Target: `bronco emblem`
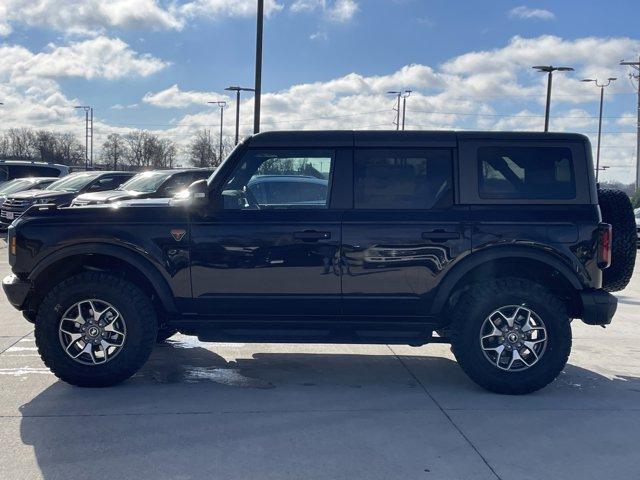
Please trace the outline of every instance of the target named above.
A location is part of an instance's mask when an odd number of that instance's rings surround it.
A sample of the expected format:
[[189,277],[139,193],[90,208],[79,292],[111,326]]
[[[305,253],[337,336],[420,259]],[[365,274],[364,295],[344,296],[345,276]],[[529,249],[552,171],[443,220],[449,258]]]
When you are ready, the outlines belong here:
[[179,242],[183,239],[186,233],[186,229],[172,229],[170,232],[175,241]]

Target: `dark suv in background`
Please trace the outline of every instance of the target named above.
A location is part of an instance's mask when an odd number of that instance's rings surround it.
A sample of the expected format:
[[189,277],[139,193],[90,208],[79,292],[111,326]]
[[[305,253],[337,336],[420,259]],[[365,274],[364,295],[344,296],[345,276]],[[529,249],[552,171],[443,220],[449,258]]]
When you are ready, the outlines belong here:
[[97,192],[105,190],[112,190],[132,177],[135,173],[129,172],[91,171],[74,173],[52,183],[44,189],[32,189],[9,195],[6,199],[0,211],[0,225],[9,225],[33,205],[40,204],[54,204],[58,206],[68,206],[77,195],[86,192]]
[[113,190],[84,193],[76,197],[72,202],[71,206],[80,206],[104,204],[119,201],[138,198],[170,198],[180,191],[185,189],[196,180],[206,179],[213,173],[214,169],[176,169],[172,170],[156,170],[139,173],[129,180]]
[[[475,382],[492,391],[513,394],[530,392],[546,386],[563,370],[571,350],[571,319],[606,326],[613,318],[618,301],[609,292],[624,288],[632,275],[635,257],[635,225],[629,198],[617,191],[597,191],[589,139],[573,134],[473,132],[278,132],[257,134],[238,146],[211,178],[191,184],[188,197],[163,206],[130,200],[117,209],[106,206],[59,209],[52,207],[32,208],[9,228],[8,251],[13,273],[2,282],[11,303],[35,324],[35,339],[44,362],[61,379],[80,386],[112,385],[133,375],[147,359],[155,343],[177,331],[208,341],[368,343],[423,345],[431,342],[450,343],[460,365]],[[265,179],[287,190],[262,195],[253,187]],[[314,185],[318,188],[291,188],[291,181],[277,181],[279,176]]]

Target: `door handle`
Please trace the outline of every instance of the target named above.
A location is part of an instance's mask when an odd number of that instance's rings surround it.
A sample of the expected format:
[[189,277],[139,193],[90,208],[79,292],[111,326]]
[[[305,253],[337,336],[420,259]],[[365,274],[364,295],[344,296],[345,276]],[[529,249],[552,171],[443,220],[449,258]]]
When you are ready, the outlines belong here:
[[331,238],[331,232],[318,231],[310,230],[305,231],[299,231],[293,233],[293,238],[299,240],[310,242],[329,239]]
[[429,240],[449,240],[460,239],[461,235],[459,232],[439,230],[435,230],[433,231],[429,231],[421,233],[422,239]]

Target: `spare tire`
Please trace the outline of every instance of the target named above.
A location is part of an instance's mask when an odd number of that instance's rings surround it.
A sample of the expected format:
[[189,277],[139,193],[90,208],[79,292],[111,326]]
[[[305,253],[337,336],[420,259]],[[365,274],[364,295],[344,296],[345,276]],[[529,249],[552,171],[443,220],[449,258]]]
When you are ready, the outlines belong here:
[[603,289],[609,292],[614,292],[622,290],[629,284],[634,269],[637,249],[637,237],[634,213],[629,197],[625,192],[614,189],[603,188],[598,190],[599,203],[602,216],[604,222],[612,225],[612,257],[611,266],[603,271]]

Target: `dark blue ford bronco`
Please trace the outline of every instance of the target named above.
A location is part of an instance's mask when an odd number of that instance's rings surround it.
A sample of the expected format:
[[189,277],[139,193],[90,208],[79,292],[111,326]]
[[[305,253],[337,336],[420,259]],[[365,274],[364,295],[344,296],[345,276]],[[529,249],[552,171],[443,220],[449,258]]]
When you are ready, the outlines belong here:
[[2,282],[9,301],[34,323],[38,349],[46,365],[62,380],[80,386],[107,386],[127,379],[145,363],[155,344],[178,332],[212,342],[297,342],[406,344],[449,343],[461,367],[478,384],[494,392],[517,394],[536,391],[556,379],[570,355],[572,318],[593,325],[608,325],[616,310],[616,298],[609,293],[624,288],[632,275],[636,250],[635,223],[629,199],[618,191],[596,189],[590,142],[583,135],[555,133],[306,131],[262,133],[243,141],[209,179],[197,181],[170,202],[126,201],[112,205],[73,208],[39,205],[32,207],[8,229],[8,251],[13,273]]

